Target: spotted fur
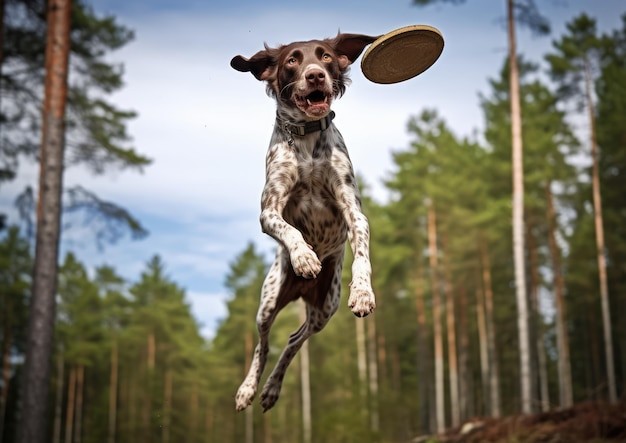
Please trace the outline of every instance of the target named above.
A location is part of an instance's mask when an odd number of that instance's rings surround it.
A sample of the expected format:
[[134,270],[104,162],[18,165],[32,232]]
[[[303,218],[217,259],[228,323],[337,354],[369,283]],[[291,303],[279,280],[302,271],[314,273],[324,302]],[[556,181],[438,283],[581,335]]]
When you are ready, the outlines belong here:
[[236,410],[242,410],[251,405],[267,361],[269,331],[279,311],[291,301],[302,298],[306,306],[306,321],[291,336],[261,392],[260,399],[264,412],[273,407],[278,399],[286,369],[304,342],[313,334],[322,330],[339,307],[341,294],[341,277],[346,239],[350,243],[354,257],[348,304],[353,313],[359,317],[365,317],[375,309],[375,299],[371,286],[371,267],[369,259],[369,224],[361,209],[361,203],[353,169],[344,140],[332,121],[327,127],[301,136],[294,133],[293,128],[310,122],[321,121],[329,117],[331,102],[343,94],[348,80],[346,76],[349,66],[376,37],[353,34],[338,34],[336,38],[293,43],[275,48],[267,47],[248,59],[241,56],[234,57],[230,65],[239,71],[250,72],[258,79],[266,82],[268,92],[277,101],[277,117],[266,159],[266,182],[262,193],[260,222],[263,231],[275,239],[278,244],[275,259],[263,284],[259,309],[256,318],[259,338],[248,374],[236,394]]

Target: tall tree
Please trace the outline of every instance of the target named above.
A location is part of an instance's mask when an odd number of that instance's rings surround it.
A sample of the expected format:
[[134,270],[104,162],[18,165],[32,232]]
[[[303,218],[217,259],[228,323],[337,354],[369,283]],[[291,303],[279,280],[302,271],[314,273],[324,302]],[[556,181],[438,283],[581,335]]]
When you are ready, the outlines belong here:
[[524,201],[522,124],[519,89],[519,73],[517,63],[517,57],[515,23],[513,8],[513,0],[507,0],[507,14],[509,54],[511,119],[512,159],[513,183],[513,195],[512,199],[513,207],[513,241],[517,307],[519,338],[520,372],[522,412],[527,413],[532,412],[531,395],[531,377],[530,344],[528,326],[528,316],[525,267],[524,257],[525,253],[524,236]]
[[[524,413],[532,412],[531,393],[531,381],[530,343],[528,325],[528,315],[525,268],[524,263],[524,206],[523,159],[522,123],[519,93],[519,83],[517,63],[516,34],[515,30],[516,20],[529,27],[538,34],[545,34],[549,32],[549,25],[547,20],[540,15],[533,0],[526,0],[515,2],[511,0],[506,0],[510,73],[511,119],[512,162],[513,193],[512,197],[513,207],[513,235],[514,261],[519,339],[521,408]],[[439,1],[444,2],[461,3],[465,0],[413,0],[416,5],[424,5]]]
[[35,262],[28,345],[26,356],[24,383],[23,412],[18,435],[18,443],[43,443],[46,439],[47,402],[51,369],[52,341],[54,326],[56,286],[60,224],[61,197],[65,140],[65,107],[67,91],[67,76],[70,36],[71,0],[50,0],[48,11],[48,26],[46,60],[46,91],[43,109],[42,139],[40,157],[40,175]]
[[[624,205],[626,162],[626,129],[622,122],[626,119],[626,51],[626,13],[622,17],[621,27],[605,37],[609,46],[604,50],[602,72],[596,84],[597,108],[597,133],[598,143],[602,154],[599,159],[599,165],[603,204],[606,214],[604,218],[608,259],[610,263],[626,263],[626,243],[622,241],[626,236],[626,214],[623,209]],[[624,268],[619,266],[611,266],[607,275],[612,304],[612,326],[613,338],[618,341],[616,349],[621,349],[621,364],[615,363],[622,368],[622,383],[626,376],[626,351],[626,327],[617,320],[620,312],[626,310],[626,281]],[[620,382],[616,380],[618,387]]]
[[[123,86],[123,67],[107,60],[108,53],[123,46],[133,38],[133,33],[117,23],[113,17],[99,17],[81,0],[74,0],[71,5],[71,21],[65,135],[65,168],[80,165],[87,167],[93,174],[102,174],[113,169],[134,168],[140,170],[151,162],[129,146],[130,138],[126,130],[126,122],[136,116],[134,112],[119,109],[106,100],[106,95],[114,92]],[[18,176],[22,162],[34,162],[38,160],[39,146],[36,134],[42,128],[41,103],[44,98],[46,16],[47,0],[12,0],[4,4],[6,11],[3,68],[0,83],[3,104],[0,122],[0,172],[0,178],[12,179]],[[67,192],[65,208],[73,224],[88,222],[99,242],[116,240],[127,231],[138,238],[146,235],[146,230],[127,210],[101,198],[79,185],[63,190]],[[36,185],[30,182],[23,194]],[[28,211],[20,216],[32,217],[32,213]]]
[[598,270],[604,332],[608,395],[611,402],[617,402],[617,394],[610,313],[610,308],[607,278],[606,248],[604,234],[604,224],[602,212],[602,201],[600,185],[600,158],[596,129],[596,107],[594,101],[594,84],[599,68],[601,50],[606,43],[597,36],[596,21],[583,13],[566,25],[568,33],[558,41],[552,42],[556,53],[545,56],[550,65],[551,76],[559,83],[559,92],[564,99],[573,99],[582,107],[586,109],[589,126],[589,144],[591,149],[592,169],[591,173]]

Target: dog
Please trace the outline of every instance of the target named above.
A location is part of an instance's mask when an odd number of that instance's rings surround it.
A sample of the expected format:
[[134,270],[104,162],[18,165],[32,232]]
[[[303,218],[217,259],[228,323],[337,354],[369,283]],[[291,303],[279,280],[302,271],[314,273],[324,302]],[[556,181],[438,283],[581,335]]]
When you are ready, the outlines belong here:
[[369,222],[362,212],[357,182],[344,140],[332,121],[335,115],[331,108],[332,102],[343,94],[349,81],[346,73],[367,45],[379,38],[365,35],[340,33],[334,38],[293,43],[275,48],[267,46],[248,59],[239,55],[231,59],[231,66],[238,71],[252,73],[256,79],[265,82],[268,94],[275,98],[277,106],[276,120],[266,159],[266,182],[262,192],[260,222],[263,231],[278,242],[275,259],[264,281],[256,320],[259,338],[248,373],[236,394],[236,410],[242,411],[252,403],[267,361],[269,331],[279,311],[289,303],[302,297],[306,307],[306,321],[291,336],[260,394],[260,402],[264,413],[274,406],[279,397],[284,376],[288,366],[304,342],[312,335],[322,330],[340,305],[342,268],[347,238],[353,252],[352,276],[348,306],[357,317],[365,317],[375,310],[375,298],[371,285],[371,266],[369,256]]

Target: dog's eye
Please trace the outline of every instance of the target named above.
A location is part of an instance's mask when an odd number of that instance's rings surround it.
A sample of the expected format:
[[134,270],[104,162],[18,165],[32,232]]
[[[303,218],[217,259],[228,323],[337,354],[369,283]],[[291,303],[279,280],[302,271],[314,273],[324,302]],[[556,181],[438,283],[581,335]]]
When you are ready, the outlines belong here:
[[295,65],[297,63],[297,59],[295,57],[291,57],[287,60],[287,64],[290,65]]
[[330,62],[332,59],[331,55],[327,53],[324,53],[322,57],[322,60],[325,62]]

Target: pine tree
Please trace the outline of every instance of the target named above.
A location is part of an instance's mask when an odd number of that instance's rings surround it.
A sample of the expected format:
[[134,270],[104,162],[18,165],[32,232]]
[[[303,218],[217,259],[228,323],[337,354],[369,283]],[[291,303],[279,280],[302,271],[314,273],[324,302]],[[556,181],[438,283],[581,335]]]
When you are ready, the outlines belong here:
[[[140,171],[151,162],[129,145],[130,137],[126,130],[126,123],[137,115],[133,111],[121,110],[106,100],[106,96],[123,87],[123,65],[110,63],[107,59],[109,53],[122,47],[133,39],[133,33],[110,16],[100,17],[81,0],[72,2],[69,65],[69,82],[67,86],[67,111],[65,115],[65,167],[84,166],[95,174],[103,174],[113,170],[134,168]],[[3,56],[0,60],[2,101],[0,125],[0,179],[14,179],[19,173],[20,161],[35,163],[38,157],[41,128],[41,105],[44,95],[44,90],[47,2],[43,0],[15,0],[4,3],[5,20],[3,46]],[[146,236],[146,230],[128,211],[112,202],[102,199],[80,185],[65,189],[67,196],[65,208],[68,212],[77,213],[90,218],[90,225],[99,241],[115,240],[128,231],[135,237]],[[75,220],[84,220],[77,214]]]
[[594,76],[598,69],[600,51],[607,44],[597,36],[596,22],[584,13],[567,24],[568,33],[559,41],[554,42],[555,53],[545,57],[550,64],[552,77],[560,84],[559,93],[563,99],[573,98],[586,109],[590,128],[589,139],[592,163],[592,187],[600,293],[604,331],[606,365],[609,401],[613,402],[617,401],[611,320],[607,277],[606,251],[600,182],[600,154],[598,145],[596,125],[596,106],[594,100]]

